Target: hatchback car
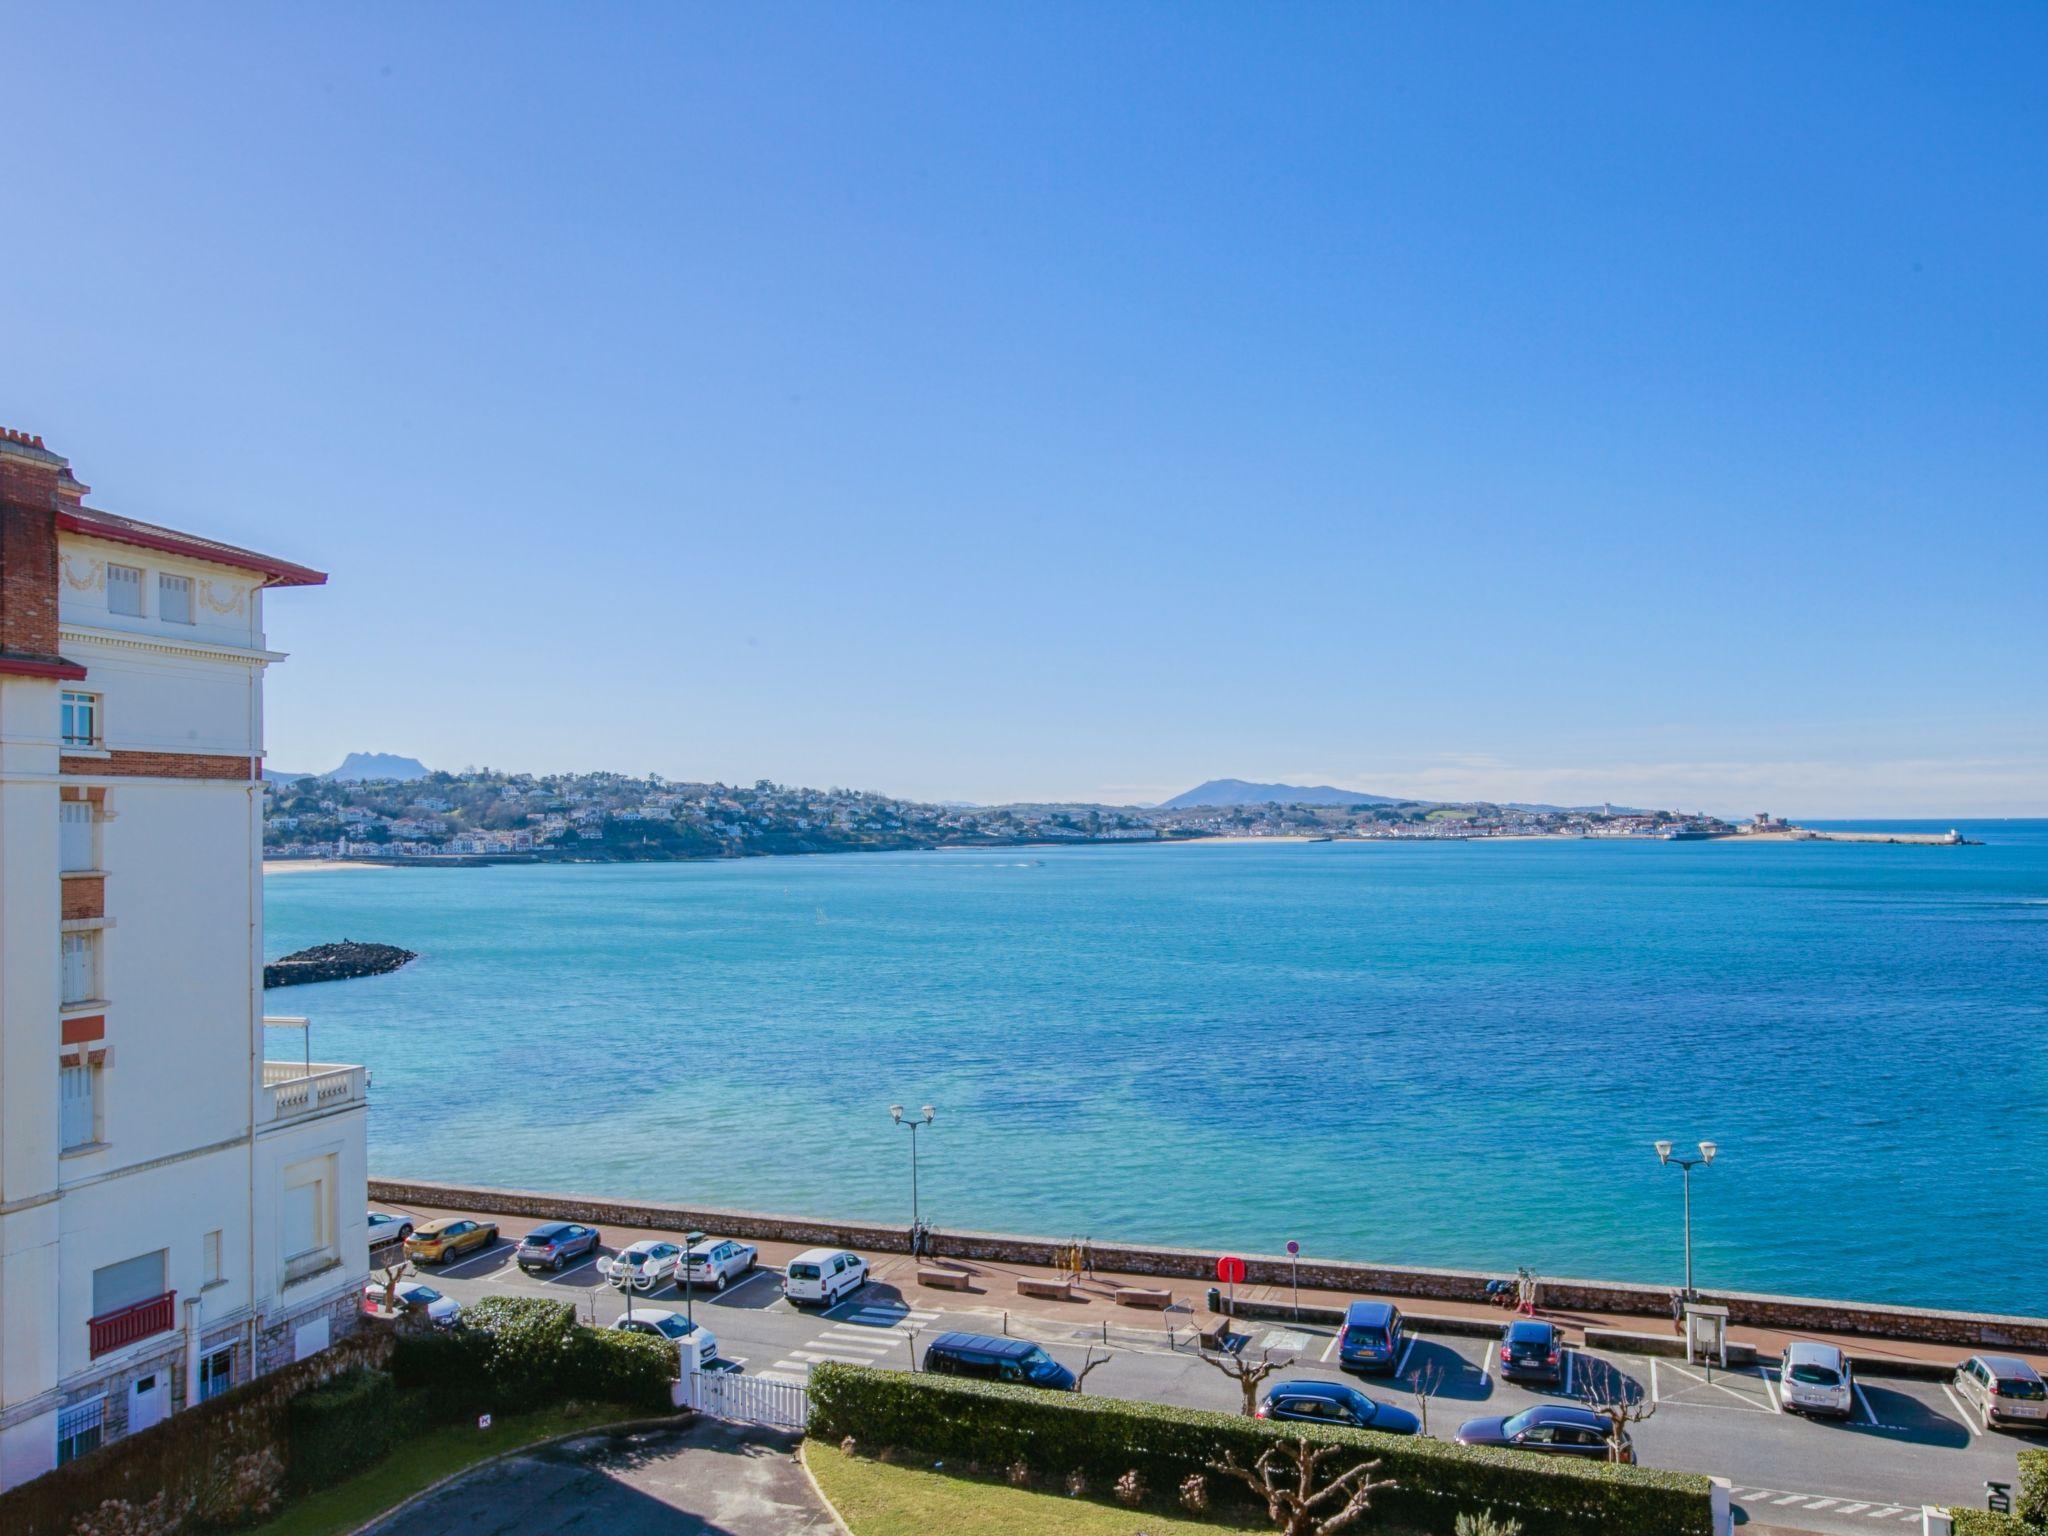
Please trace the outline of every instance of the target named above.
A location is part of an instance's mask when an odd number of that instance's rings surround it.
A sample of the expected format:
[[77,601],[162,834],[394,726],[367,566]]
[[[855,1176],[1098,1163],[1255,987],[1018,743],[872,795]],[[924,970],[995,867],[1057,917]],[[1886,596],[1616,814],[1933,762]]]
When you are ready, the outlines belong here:
[[948,1332],[936,1336],[927,1347],[922,1367],[925,1372],[1033,1386],[1052,1390],[1071,1391],[1075,1385],[1075,1375],[1038,1345],[1015,1338]]
[[1784,1351],[1780,1363],[1780,1395],[1784,1412],[1799,1414],[1812,1414],[1849,1419],[1854,1413],[1854,1371],[1846,1354],[1834,1346],[1813,1341],[1793,1340]]
[[[1456,1433],[1456,1443],[1473,1446],[1500,1446],[1535,1452],[1600,1459],[1610,1457],[1609,1420],[1589,1410],[1564,1406],[1543,1405],[1509,1417],[1487,1417],[1466,1421]],[[1621,1439],[1619,1461],[1634,1461],[1632,1444],[1624,1431]]]
[[551,1222],[532,1229],[520,1241],[514,1257],[520,1268],[529,1272],[540,1269],[559,1271],[572,1259],[594,1254],[599,1246],[599,1235],[595,1229],[581,1224],[562,1222]]
[[675,1278],[682,1250],[676,1243],[657,1239],[644,1239],[635,1242],[610,1259],[599,1259],[597,1269],[613,1286],[622,1289],[630,1285],[637,1291],[648,1292]]
[[681,1314],[668,1311],[637,1308],[630,1317],[619,1317],[610,1326],[615,1330],[638,1333],[663,1339],[675,1344],[680,1352],[694,1338],[700,1369],[708,1367],[717,1358],[718,1342],[712,1333]]
[[734,1240],[706,1239],[691,1247],[684,1256],[683,1272],[693,1285],[710,1285],[714,1290],[723,1291],[730,1282],[751,1272],[759,1259],[756,1246]]
[[786,1267],[783,1292],[792,1305],[818,1304],[828,1308],[864,1285],[868,1277],[867,1265],[859,1255],[844,1250],[812,1249],[797,1255]]
[[1552,1323],[1530,1319],[1518,1319],[1507,1327],[1498,1350],[1499,1374],[1506,1379],[1561,1383],[1564,1371],[1564,1346],[1561,1331]]
[[[419,1282],[401,1281],[396,1288],[396,1302],[400,1313],[423,1313],[437,1327],[453,1327],[462,1312],[458,1302],[431,1287]],[[390,1292],[385,1282],[374,1280],[365,1285],[363,1310],[366,1314],[383,1315]]]
[[366,1213],[368,1244],[373,1249],[384,1243],[392,1241],[403,1241],[413,1236],[414,1224],[409,1218],[393,1213],[371,1210]]
[[1952,1384],[1957,1395],[1980,1412],[1985,1428],[2011,1427],[2048,1428],[2048,1388],[2034,1368],[2021,1358],[1998,1355],[1976,1355],[1961,1363]]
[[1283,1381],[1273,1386],[1257,1410],[1257,1418],[1335,1424],[1410,1436],[1420,1431],[1418,1416],[1388,1404],[1380,1403],[1348,1384],[1310,1380]]
[[1339,1361],[1343,1369],[1389,1374],[1397,1372],[1405,1340],[1405,1324],[1398,1307],[1388,1302],[1355,1301],[1348,1307],[1339,1346]]
[[407,1257],[420,1262],[446,1263],[494,1245],[500,1236],[497,1224],[464,1218],[438,1218],[420,1224],[404,1245]]

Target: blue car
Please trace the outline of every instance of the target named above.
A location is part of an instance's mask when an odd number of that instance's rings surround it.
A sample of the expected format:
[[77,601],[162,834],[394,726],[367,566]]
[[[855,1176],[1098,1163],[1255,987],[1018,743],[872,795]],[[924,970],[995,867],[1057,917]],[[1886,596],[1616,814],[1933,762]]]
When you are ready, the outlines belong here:
[[1272,1387],[1255,1415],[1262,1419],[1336,1424],[1408,1436],[1419,1432],[1421,1422],[1414,1414],[1373,1399],[1347,1384],[1312,1380],[1284,1381]]
[[1339,1346],[1339,1360],[1343,1369],[1392,1375],[1397,1372],[1405,1344],[1405,1324],[1397,1306],[1389,1302],[1355,1301],[1348,1307]]

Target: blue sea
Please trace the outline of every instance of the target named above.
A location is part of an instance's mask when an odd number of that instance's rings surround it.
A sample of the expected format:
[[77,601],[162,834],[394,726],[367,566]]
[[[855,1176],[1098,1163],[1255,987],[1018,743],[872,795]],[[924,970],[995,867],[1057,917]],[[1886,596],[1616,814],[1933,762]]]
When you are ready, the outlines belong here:
[[920,1141],[922,1214],[935,1225],[1275,1251],[1293,1238],[1311,1255],[1678,1283],[1683,1270],[1680,1175],[1656,1163],[1653,1140],[1717,1140],[1720,1159],[1695,1177],[1696,1263],[1701,1285],[2048,1314],[2040,1237],[2048,1200],[2048,821],[1961,823],[1977,847],[1611,842],[1223,844],[845,855],[688,864],[311,871],[267,878],[267,955],[344,937],[402,944],[421,958],[395,975],[274,993],[271,1011],[311,1014],[314,1058],[371,1064],[373,1172],[890,1220],[910,1219],[910,1140],[887,1106],[936,1106]]

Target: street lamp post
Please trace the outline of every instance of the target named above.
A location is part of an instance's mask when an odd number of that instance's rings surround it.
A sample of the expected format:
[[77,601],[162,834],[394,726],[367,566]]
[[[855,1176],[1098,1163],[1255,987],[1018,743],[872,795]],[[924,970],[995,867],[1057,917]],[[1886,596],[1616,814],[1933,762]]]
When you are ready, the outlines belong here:
[[686,1319],[693,1324],[693,1267],[689,1261],[691,1252],[706,1236],[705,1232],[692,1230],[683,1234],[684,1248],[682,1266],[684,1282],[686,1309]]
[[1675,1165],[1681,1168],[1684,1195],[1685,1297],[1688,1301],[1696,1295],[1693,1279],[1693,1252],[1690,1192],[1690,1175],[1693,1169],[1711,1164],[1718,1150],[1716,1142],[1705,1140],[1698,1142],[1698,1157],[1673,1156],[1673,1142],[1665,1138],[1654,1143],[1660,1163],[1667,1166]]
[[889,1107],[893,1122],[899,1125],[907,1126],[911,1133],[913,1200],[913,1219],[912,1226],[914,1234],[921,1226],[918,1191],[918,1166],[917,1133],[921,1125],[929,1125],[934,1119],[935,1111],[931,1105],[922,1106],[918,1116],[906,1119],[904,1106],[897,1104]]

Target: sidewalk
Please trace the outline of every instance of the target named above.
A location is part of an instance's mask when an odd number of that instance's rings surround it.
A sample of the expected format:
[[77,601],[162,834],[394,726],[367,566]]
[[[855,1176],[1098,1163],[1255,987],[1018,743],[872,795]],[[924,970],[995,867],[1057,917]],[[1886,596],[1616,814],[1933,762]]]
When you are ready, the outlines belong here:
[[[1063,1301],[1022,1295],[1019,1280],[1055,1280],[1056,1272],[1044,1266],[943,1257],[922,1262],[967,1272],[968,1290],[923,1286],[916,1276],[920,1261],[902,1253],[867,1254],[872,1284],[910,1301],[955,1311],[976,1310],[1090,1325],[1100,1322],[1122,1331],[1187,1332],[1218,1320],[1206,1304],[1207,1285],[1196,1280],[1100,1272],[1083,1276],[1073,1300]],[[1830,1343],[1863,1360],[1952,1365],[1974,1352],[1966,1346],[1818,1332],[1800,1333],[1736,1326],[1729,1329],[1729,1343],[1753,1347],[1760,1361],[1775,1361],[1794,1336]],[[1298,1302],[1304,1310],[1340,1308],[1358,1299],[1390,1300],[1413,1318],[1450,1318],[1505,1327],[1513,1315],[1508,1310],[1470,1302],[1322,1290],[1302,1286]],[[1668,1319],[1632,1314],[1540,1309],[1536,1315],[1564,1327],[1571,1343],[1582,1343],[1588,1327],[1676,1339],[1678,1330]],[[379,1208],[405,1211],[417,1221],[436,1216],[465,1216],[498,1223],[504,1236],[516,1239],[538,1221],[483,1212],[386,1205]],[[1164,1311],[1120,1305],[1112,1298],[1119,1285],[1172,1291],[1173,1306]],[[1235,1289],[1238,1300],[1290,1308],[1296,1297],[1288,1286],[1242,1285]],[[674,1232],[600,1225],[603,1241],[613,1250],[649,1236],[676,1237]],[[804,1248],[796,1243],[749,1239],[759,1250],[762,1263],[780,1268]],[[2048,1376],[2048,1356],[2018,1352]]]

